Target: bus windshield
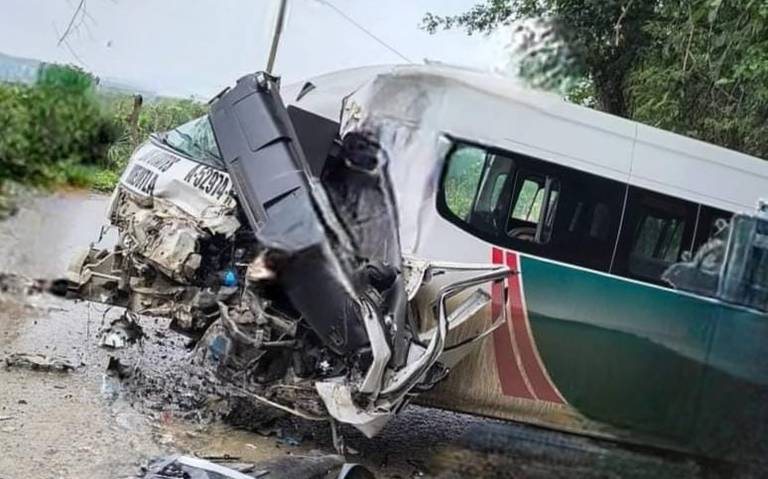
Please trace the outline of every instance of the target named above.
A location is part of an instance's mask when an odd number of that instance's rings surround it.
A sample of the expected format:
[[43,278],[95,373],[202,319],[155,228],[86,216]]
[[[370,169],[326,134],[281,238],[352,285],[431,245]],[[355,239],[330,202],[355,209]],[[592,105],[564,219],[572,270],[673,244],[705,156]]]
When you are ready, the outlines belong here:
[[208,119],[206,115],[186,123],[159,136],[162,142],[173,149],[195,161],[202,163],[221,169],[225,168]]

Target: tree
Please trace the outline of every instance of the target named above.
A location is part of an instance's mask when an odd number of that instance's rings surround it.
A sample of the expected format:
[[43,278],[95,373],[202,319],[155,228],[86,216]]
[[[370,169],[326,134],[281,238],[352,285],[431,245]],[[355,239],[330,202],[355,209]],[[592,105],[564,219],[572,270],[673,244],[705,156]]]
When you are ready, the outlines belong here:
[[641,60],[635,67],[629,80],[627,92],[632,119],[759,156],[768,158],[768,56],[768,2],[752,0],[682,0],[664,3],[655,19],[645,26],[651,40],[641,53]]
[[[521,65],[521,73],[535,83],[537,78],[551,75],[554,69],[556,75],[588,79],[593,83],[598,106],[602,110],[621,116],[627,116],[627,102],[625,96],[627,78],[648,38],[643,26],[656,15],[654,2],[643,0],[487,0],[465,13],[454,16],[440,16],[429,13],[425,15],[422,26],[431,33],[440,28],[464,28],[470,34],[477,32],[488,32],[499,26],[530,18],[546,18],[550,31],[542,36],[550,46],[530,45]],[[563,43],[551,42],[552,38],[560,39]]]

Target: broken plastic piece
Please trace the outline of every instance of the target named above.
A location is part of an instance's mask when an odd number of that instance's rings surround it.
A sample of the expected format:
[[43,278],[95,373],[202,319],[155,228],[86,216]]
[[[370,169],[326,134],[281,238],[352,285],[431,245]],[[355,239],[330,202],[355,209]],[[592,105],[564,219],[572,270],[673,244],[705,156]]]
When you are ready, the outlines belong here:
[[237,281],[238,283],[236,272],[231,269],[225,272],[222,283],[226,287],[233,287],[237,286]]

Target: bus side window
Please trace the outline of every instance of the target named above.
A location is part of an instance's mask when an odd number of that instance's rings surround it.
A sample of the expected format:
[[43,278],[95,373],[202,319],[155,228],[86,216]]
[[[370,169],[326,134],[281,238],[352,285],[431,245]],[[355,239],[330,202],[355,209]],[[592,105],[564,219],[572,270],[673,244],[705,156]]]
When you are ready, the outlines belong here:
[[617,274],[661,284],[661,275],[671,264],[680,260],[682,254],[692,242],[698,208],[697,204],[633,187],[630,187],[624,224],[622,229],[613,270]]
[[722,219],[729,223],[733,213],[704,205],[700,207],[699,219],[696,230],[696,235],[691,252],[695,254],[697,250],[718,232],[716,225],[718,219]]
[[464,221],[469,221],[476,195],[483,173],[486,161],[486,150],[476,147],[461,145],[455,149],[448,159],[447,169],[443,182],[443,188],[445,204],[452,214]]
[[556,178],[533,173],[519,172],[514,189],[514,199],[511,204],[510,214],[506,224],[506,235],[510,238],[536,242],[542,244],[549,242],[554,221],[559,190],[559,182]]
[[573,264],[603,271],[609,271],[613,251],[618,233],[626,185],[620,182],[581,172],[570,171],[563,179],[558,208],[558,215],[562,218],[554,223],[552,258]]
[[609,206],[604,203],[597,202],[594,207],[588,235],[592,240],[605,241],[609,238],[610,232],[610,228],[611,214]]
[[500,246],[525,253],[608,272],[618,231],[626,186],[622,183],[535,158],[514,153],[504,153],[459,143],[448,157],[443,174],[437,208],[441,215],[469,233]]
[[479,147],[459,145],[449,157],[442,187],[443,201],[450,213],[466,225],[490,238],[496,238],[503,228],[503,216],[507,213],[503,207],[505,200],[505,191],[515,165],[512,159],[499,155],[490,153]]
[[468,222],[475,228],[495,237],[500,234],[503,228],[506,211],[504,207],[508,180],[512,175],[515,165],[514,160],[501,155],[489,153],[488,158],[473,210]]

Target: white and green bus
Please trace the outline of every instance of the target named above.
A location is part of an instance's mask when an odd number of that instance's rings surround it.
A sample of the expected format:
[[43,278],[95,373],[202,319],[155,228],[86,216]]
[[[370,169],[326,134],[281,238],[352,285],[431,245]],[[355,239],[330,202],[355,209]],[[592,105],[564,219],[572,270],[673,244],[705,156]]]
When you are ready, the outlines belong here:
[[[435,352],[436,298],[450,275],[428,277],[416,266],[405,278],[411,346],[405,368],[390,359],[386,343],[369,340],[387,354],[376,355],[362,385],[354,385],[355,374],[317,388],[333,416],[373,434],[405,403],[406,396],[382,405],[387,382],[407,384],[411,395],[415,383],[437,382],[435,389],[420,395],[418,400],[444,408],[736,461],[761,461],[768,456],[764,430],[768,425],[768,262],[765,212],[749,215],[768,192],[768,164],[763,160],[568,103],[552,95],[526,91],[503,77],[439,65],[364,68],[329,74],[280,90],[318,185],[326,182],[324,162],[334,148],[328,137],[342,141],[352,134],[375,139],[380,177],[388,178],[396,211],[382,225],[396,224],[402,258],[419,258],[414,264],[506,265],[509,278],[484,286],[489,300],[482,308],[465,307],[476,315],[450,324],[440,348],[429,360],[443,365],[438,374],[425,374],[423,351]],[[196,219],[212,208],[233,216],[232,182],[221,153],[222,137],[204,118],[153,139],[136,151],[118,190],[170,204],[156,222],[168,221],[167,211],[182,211]],[[205,286],[190,262],[169,264],[163,255],[153,260],[166,282],[181,291],[182,280],[194,292]],[[135,215],[151,215],[139,202],[122,204],[118,193],[114,211],[124,214],[123,229],[136,227]],[[259,280],[271,275],[258,260],[245,273]],[[211,262],[201,248],[189,241],[199,269]],[[220,228],[219,214],[199,223],[200,230]],[[365,209],[349,203],[342,205],[365,222]],[[243,110],[258,130],[259,111]],[[328,399],[344,388],[345,397],[335,403]],[[236,286],[237,269],[223,279]],[[365,393],[366,401],[352,399],[352,390]],[[196,230],[189,233],[196,241],[209,233]],[[174,320],[195,327],[188,315]],[[373,246],[393,252],[391,243]],[[376,194],[389,197],[389,186]],[[390,317],[382,323],[394,331]],[[390,241],[383,230],[379,242]]]

